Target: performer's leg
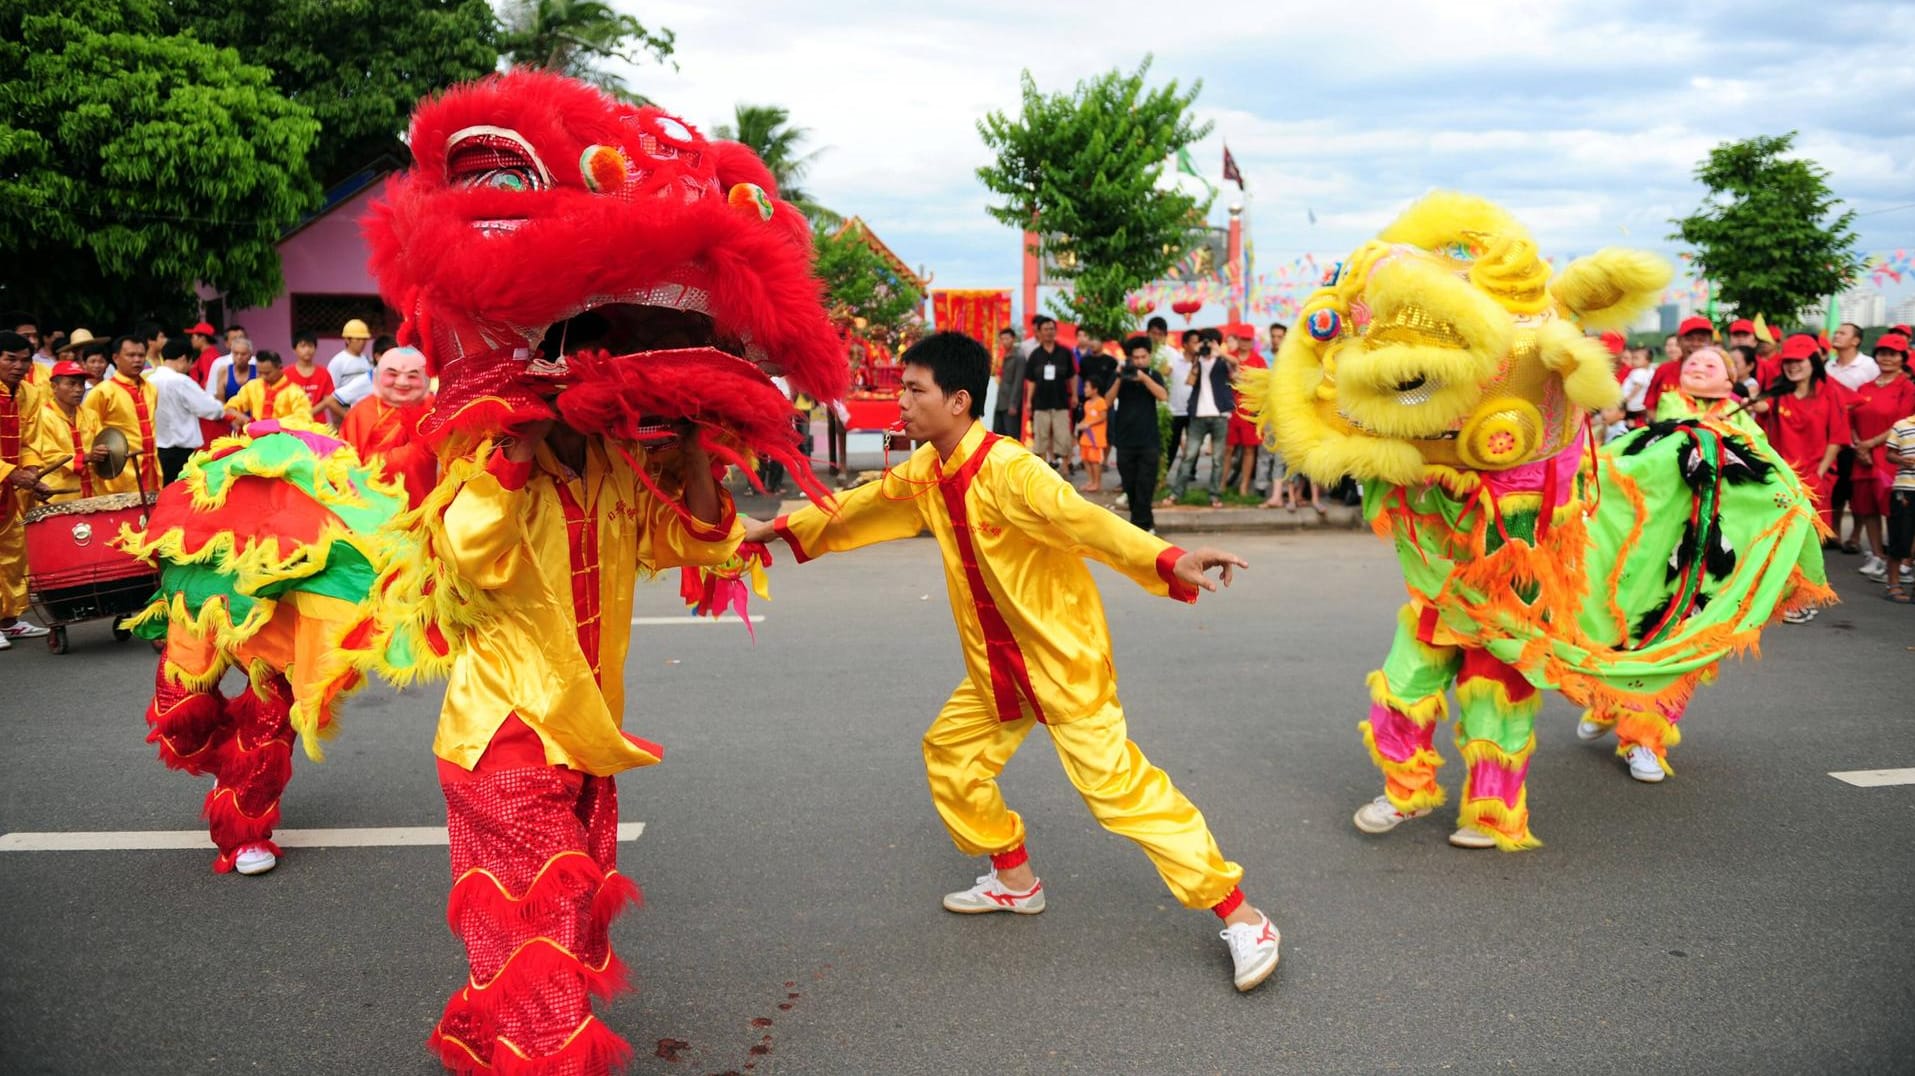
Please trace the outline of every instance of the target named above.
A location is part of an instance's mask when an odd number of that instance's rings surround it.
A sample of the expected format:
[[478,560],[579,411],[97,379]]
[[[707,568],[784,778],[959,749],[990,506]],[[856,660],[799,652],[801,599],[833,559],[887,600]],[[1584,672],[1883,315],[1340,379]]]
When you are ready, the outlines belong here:
[[228,664],[210,642],[174,624],[169,630],[165,651],[157,663],[154,694],[144,715],[149,728],[147,742],[156,744],[160,760],[168,767],[195,775],[214,774],[231,737],[231,715],[217,685]]
[[1445,803],[1445,794],[1435,775],[1443,760],[1433,746],[1434,725],[1449,714],[1444,694],[1462,661],[1455,647],[1429,645],[1418,638],[1420,607],[1407,603],[1399,612],[1397,630],[1383,667],[1367,677],[1372,700],[1369,719],[1358,724],[1373,761],[1385,777],[1385,793],[1391,805],[1404,815],[1425,812]]
[[[1678,724],[1686,709],[1686,703],[1670,703],[1644,707],[1619,707],[1610,712],[1618,740],[1616,751],[1618,757],[1629,759],[1632,748],[1643,747],[1652,752],[1664,775],[1674,775],[1674,770],[1667,760],[1668,749],[1678,744],[1681,738]],[[1651,781],[1659,780],[1652,770],[1646,776]]]
[[292,772],[291,756],[294,737],[289,720],[292,701],[291,688],[283,676],[275,675],[263,684],[264,696],[250,686],[225,702],[232,724],[232,735],[219,760],[213,789],[206,795],[205,814],[213,841],[220,848],[214,869],[222,874],[233,869],[238,852],[250,845],[264,845],[276,860],[281,851],[270,839],[280,815],[279,801]]
[[636,895],[636,888],[615,870],[616,796],[613,781],[546,764],[538,736],[515,717],[509,719],[471,773],[441,760],[438,771],[446,800],[453,883],[447,921],[467,950],[470,980],[449,1001],[430,1041],[443,1063],[454,1070],[595,1076],[625,1062],[631,1048],[591,1013],[590,995],[609,997],[627,988],[626,970],[611,950],[608,925]]
[[1069,780],[1104,829],[1134,841],[1148,856],[1173,895],[1188,909],[1216,909],[1228,901],[1232,910],[1242,903],[1237,887],[1244,873],[1241,867],[1223,857],[1200,811],[1176,788],[1166,773],[1151,763],[1127,736],[1127,723],[1120,704],[1114,699],[1091,716],[1047,726]]
[[[4,522],[0,522],[0,624],[10,624],[27,611],[27,571],[25,528],[21,511],[16,505],[6,512]],[[17,492],[13,487],[0,487],[0,498],[16,498]]]
[[985,696],[968,679],[958,687],[923,737],[922,749],[932,801],[956,846],[965,854],[1021,861],[1025,832],[1021,817],[1006,806],[996,780],[1035,722],[1032,717],[1010,722],[1001,721]]
[[1506,852],[1540,846],[1528,828],[1525,777],[1534,746],[1533,722],[1542,705],[1542,695],[1515,669],[1481,650],[1464,650],[1456,691],[1458,705],[1457,740],[1468,768],[1459,815],[1460,826],[1484,833]]

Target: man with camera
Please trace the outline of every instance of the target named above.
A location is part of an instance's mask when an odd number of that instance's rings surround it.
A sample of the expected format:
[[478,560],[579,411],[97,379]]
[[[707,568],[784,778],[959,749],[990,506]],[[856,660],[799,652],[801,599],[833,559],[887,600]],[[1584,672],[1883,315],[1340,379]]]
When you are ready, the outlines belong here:
[[1134,336],[1125,341],[1126,361],[1103,393],[1113,410],[1108,423],[1109,443],[1117,453],[1117,466],[1132,525],[1154,534],[1153,500],[1162,450],[1156,406],[1170,397],[1161,375],[1151,368],[1152,346],[1147,336]]

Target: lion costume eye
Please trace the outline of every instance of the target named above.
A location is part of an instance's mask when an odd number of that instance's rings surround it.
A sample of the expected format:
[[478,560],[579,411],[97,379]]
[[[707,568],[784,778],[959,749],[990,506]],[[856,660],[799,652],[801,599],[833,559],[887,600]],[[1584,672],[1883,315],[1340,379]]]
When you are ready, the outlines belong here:
[[490,126],[476,126],[459,130],[448,139],[446,154],[446,172],[448,185],[469,189],[484,188],[515,192],[547,190],[552,186],[550,173],[531,145],[514,130]]

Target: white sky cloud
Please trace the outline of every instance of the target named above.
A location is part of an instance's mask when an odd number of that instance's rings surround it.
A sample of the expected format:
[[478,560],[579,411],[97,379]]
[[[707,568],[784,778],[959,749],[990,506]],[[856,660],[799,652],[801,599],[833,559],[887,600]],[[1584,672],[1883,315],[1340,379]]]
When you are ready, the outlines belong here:
[[863,216],[906,261],[931,267],[939,287],[1017,286],[1019,238],[984,214],[989,197],[973,174],[986,157],[975,123],[987,110],[1016,108],[1019,73],[1027,67],[1046,92],[1154,53],[1153,79],[1205,80],[1197,110],[1217,128],[1192,154],[1215,184],[1226,140],[1253,188],[1252,225],[1262,267],[1304,252],[1336,258],[1372,233],[1419,192],[1453,186],[1505,202],[1554,254],[1625,242],[1670,251],[1668,218],[1691,211],[1701,198],[1690,171],[1710,146],[1727,139],[1800,130],[1799,149],[1831,170],[1834,190],[1865,215],[1857,222],[1865,251],[1915,246],[1915,209],[1873,213],[1915,201],[1915,71],[1904,50],[1915,37],[1915,5],[1884,0],[1827,0],[1817,3],[1548,0],[1375,0],[1360,4],[977,0],[967,4],[835,2],[737,5],[615,2],[652,25],[676,30],[678,71],[649,64],[630,70],[630,84],[704,129],[726,120],[737,102],[785,105],[821,151],[806,186],[825,205]]

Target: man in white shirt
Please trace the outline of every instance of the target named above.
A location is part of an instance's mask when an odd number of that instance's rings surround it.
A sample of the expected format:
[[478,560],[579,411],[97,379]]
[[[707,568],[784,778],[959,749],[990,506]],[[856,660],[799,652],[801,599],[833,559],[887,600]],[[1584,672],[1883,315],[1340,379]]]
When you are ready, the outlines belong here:
[[328,360],[327,369],[334,383],[334,394],[319,402],[319,407],[329,415],[334,425],[342,422],[346,412],[373,392],[373,358],[369,353],[371,335],[368,326],[362,319],[349,319],[342,329],[343,348]]
[[1186,405],[1187,424],[1182,468],[1174,471],[1169,495],[1162,503],[1168,507],[1180,500],[1187,486],[1194,480],[1198,461],[1206,436],[1210,442],[1212,458],[1208,487],[1212,507],[1221,506],[1221,486],[1227,459],[1227,434],[1229,418],[1236,406],[1231,380],[1235,371],[1234,346],[1225,353],[1223,337],[1213,329],[1204,331],[1194,366],[1186,376],[1189,390]]
[[1182,333],[1180,349],[1173,350],[1168,360],[1165,374],[1171,420],[1170,439],[1165,451],[1167,473],[1175,473],[1188,424],[1188,407],[1191,390],[1191,375],[1202,341],[1201,333],[1193,329],[1188,329]]
[[176,480],[187,459],[204,444],[198,419],[217,420],[223,416],[222,404],[193,380],[189,373],[194,356],[192,347],[184,340],[170,340],[162,347],[162,363],[146,372],[145,378],[158,392],[153,418],[155,443],[164,481],[169,483]]
[[[1831,339],[1832,354],[1825,367],[1826,376],[1853,393],[1880,376],[1880,369],[1873,357],[1860,351],[1863,335],[1859,326],[1845,322],[1838,326]],[[1836,536],[1843,539],[1843,551],[1859,552],[1861,535],[1859,520],[1854,532],[1844,537],[1843,516],[1851,497],[1851,473],[1856,458],[1853,446],[1843,445],[1834,464],[1835,484],[1829,495],[1830,521]]]

